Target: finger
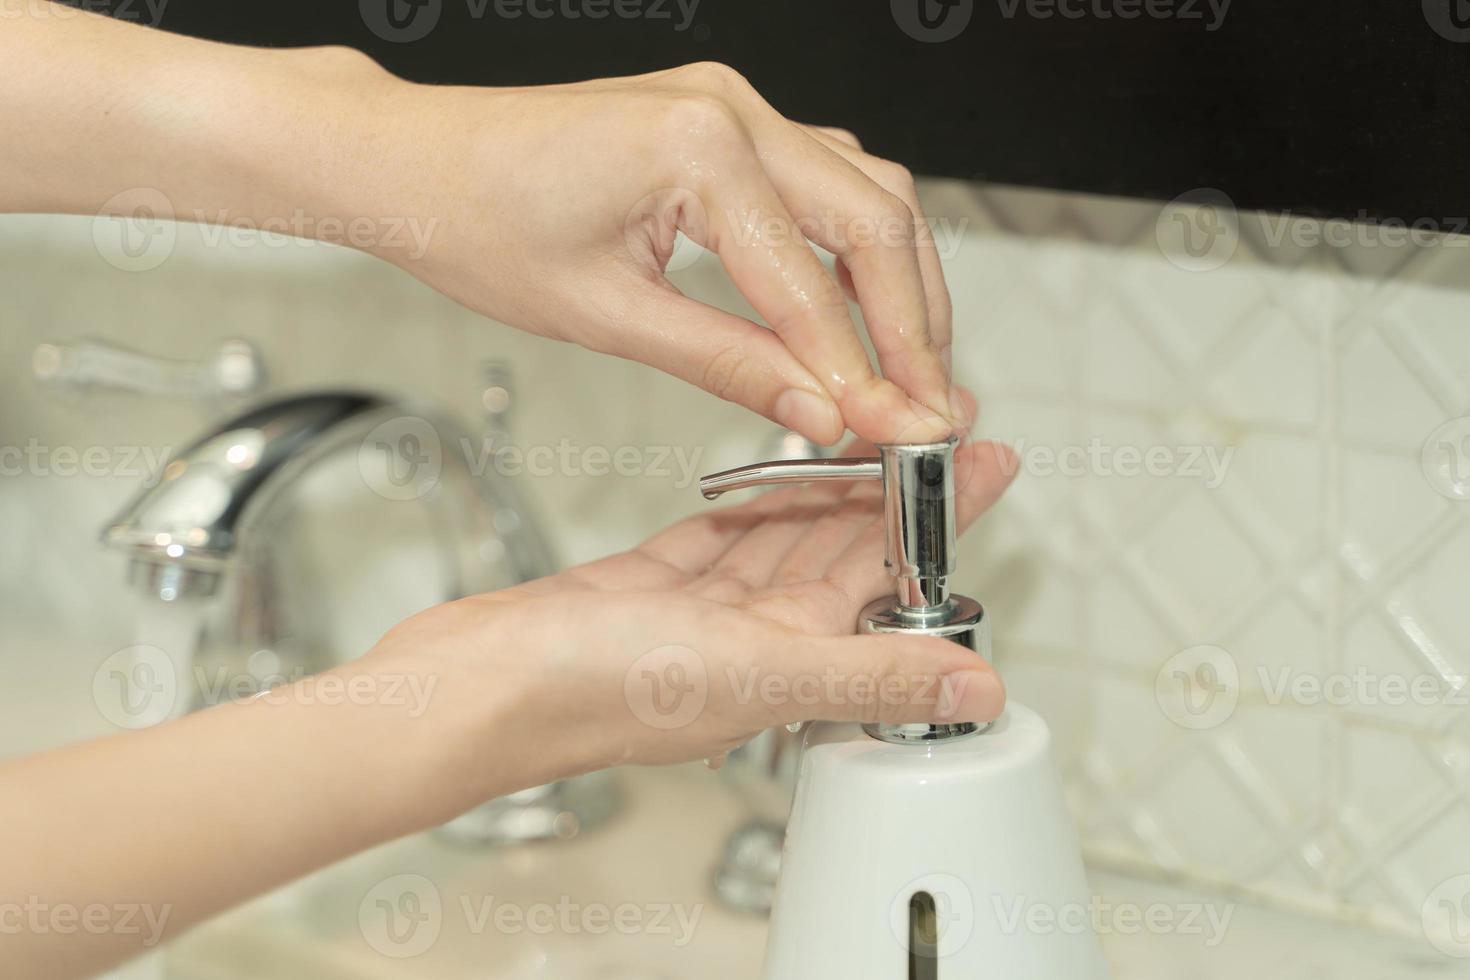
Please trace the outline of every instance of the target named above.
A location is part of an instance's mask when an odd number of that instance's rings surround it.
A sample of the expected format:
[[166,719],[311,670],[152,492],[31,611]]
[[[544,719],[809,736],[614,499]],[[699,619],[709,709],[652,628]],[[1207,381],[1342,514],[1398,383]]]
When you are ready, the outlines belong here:
[[[711,569],[711,579],[732,578],[743,584],[747,591],[764,587],[769,582],[775,570],[818,518],[830,508],[812,494],[810,488],[803,488],[808,491],[794,503],[776,514],[767,517],[758,527],[754,527],[720,557]],[[696,583],[694,587],[695,594],[732,601],[739,596],[724,592],[713,592]]]
[[631,301],[617,313],[619,348],[611,352],[637,360],[688,381],[721,398],[742,405],[819,444],[835,444],[845,428],[839,406],[775,333],[750,321],[686,297],[670,286],[643,282],[630,287]]
[[919,226],[910,202],[873,179],[844,155],[858,153],[849,146],[794,125],[773,113],[755,130],[757,142],[775,149],[765,154],[766,167],[783,201],[801,221],[805,236],[839,256],[848,272],[883,374],[936,413],[949,417],[949,374],[932,339],[928,313],[932,305],[919,260],[917,239],[921,231],[929,238],[927,225]]
[[[679,570],[688,580],[707,573],[728,550],[767,520],[770,515],[787,509],[807,487],[791,486],[760,494],[740,503],[712,509],[681,521],[654,535],[637,548],[635,552]],[[574,569],[579,573],[600,567],[603,563],[599,562]]]
[[939,355],[947,372],[952,369],[953,319],[952,302],[944,275],[942,262],[933,233],[918,197],[912,177],[903,167],[863,152],[857,141],[842,138],[843,131],[825,127],[806,127],[811,134],[826,147],[841,156],[881,186],[904,201],[915,217],[915,243],[917,260],[921,271],[928,313],[930,341]]
[[782,723],[819,720],[886,724],[988,722],[998,718],[1005,706],[1005,687],[992,667],[974,652],[943,638],[889,634],[880,636],[805,637],[767,646],[767,668],[784,676],[787,690],[806,696],[786,697],[770,706]]
[[847,426],[855,432],[879,442],[940,440],[953,428],[937,411],[911,398],[895,384],[875,375],[838,287],[826,271],[765,174],[756,174],[721,185],[715,215],[709,219],[710,241],[703,243],[717,254],[734,282],[795,356],[817,377],[837,402]]
[[[858,150],[862,150],[862,144],[855,134],[850,131],[837,127],[823,126],[808,126],[811,131]],[[834,265],[838,281],[845,295],[853,302],[858,302],[857,291],[850,271],[841,256],[836,256]]]
[[771,574],[769,581],[778,586],[821,580],[830,567],[834,556],[842,554],[858,539],[882,524],[882,488],[878,481],[853,487],[851,492],[833,504],[825,514],[813,524],[800,541],[791,548]]
[[[817,481],[780,494],[768,492],[757,499],[768,505],[762,510],[769,518],[733,545],[714,564],[712,570],[734,576],[755,589],[775,582],[800,581],[799,573],[787,569],[804,567],[820,562],[823,569],[833,553],[841,551],[881,510],[881,483],[877,481]],[[843,458],[861,458],[876,455],[876,447],[866,440],[853,439],[841,451]],[[728,589],[694,587],[697,595],[731,601],[737,597]]]

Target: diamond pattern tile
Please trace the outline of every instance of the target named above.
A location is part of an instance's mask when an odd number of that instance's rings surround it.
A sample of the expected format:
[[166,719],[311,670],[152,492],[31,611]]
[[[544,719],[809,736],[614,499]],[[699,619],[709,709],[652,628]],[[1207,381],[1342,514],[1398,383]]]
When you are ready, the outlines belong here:
[[[1089,701],[1084,748],[1067,774],[1089,852],[1102,863],[1221,883],[1251,895],[1422,934],[1421,907],[1445,878],[1470,872],[1470,693],[1457,687],[1470,662],[1470,504],[1446,493],[1420,455],[1431,433],[1470,411],[1470,239],[1448,239],[1423,247],[1373,242],[1291,244],[1308,227],[1263,215],[1233,215],[1234,252],[1204,272],[1171,254],[1145,214],[1084,197],[981,188],[969,201],[985,215],[987,253],[1025,257],[1008,268],[1007,302],[957,310],[957,322],[987,319],[962,362],[984,364],[986,410],[1013,432],[1046,430],[1048,439],[1147,449],[1191,443],[1231,451],[1223,480],[1213,487],[1158,471],[1120,477],[1091,462],[1082,478],[1030,477],[1014,489],[1019,501],[1047,499],[1031,518],[1078,528],[1077,548],[1041,547],[1030,579],[990,604],[998,625],[1017,609],[1078,604]],[[1218,706],[1192,717],[1155,692],[1182,658],[1203,645],[1223,651],[1189,689]],[[1470,473],[1470,442],[1442,432],[1435,452],[1454,454],[1441,469]]]

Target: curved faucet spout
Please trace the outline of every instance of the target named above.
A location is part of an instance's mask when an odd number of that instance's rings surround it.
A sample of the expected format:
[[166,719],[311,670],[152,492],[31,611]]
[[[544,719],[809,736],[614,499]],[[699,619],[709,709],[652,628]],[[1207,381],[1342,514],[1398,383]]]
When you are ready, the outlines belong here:
[[[318,461],[338,451],[358,445],[380,425],[400,417],[425,421],[440,433],[443,446],[463,440],[460,428],[441,416],[378,395],[353,392],[325,392],[286,397],[254,408],[209,432],[168,463],[160,483],[142,491],[102,532],[103,543],[133,555],[133,574],[147,590],[165,599],[214,593],[222,574],[275,500]],[[474,533],[480,529],[500,539],[517,580],[539,577],[554,570],[549,548],[508,480],[490,489],[460,454],[444,452],[445,463],[460,460],[465,491],[424,493],[429,505],[451,508],[455,533]],[[457,560],[451,560],[451,593],[462,594],[462,571]],[[507,510],[521,520],[504,520]]]

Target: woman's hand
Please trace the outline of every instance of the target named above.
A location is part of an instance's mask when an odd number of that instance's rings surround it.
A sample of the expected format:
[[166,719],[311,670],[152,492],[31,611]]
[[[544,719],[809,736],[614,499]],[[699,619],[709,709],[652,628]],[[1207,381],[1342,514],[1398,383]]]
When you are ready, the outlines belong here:
[[[850,134],[791,123],[730,68],[704,63],[643,76],[532,88],[418,86],[392,77],[361,54],[340,48],[265,50],[213,44],[85,14],[45,0],[0,0],[6,30],[0,33],[0,131],[26,134],[0,164],[0,211],[166,216],[343,241],[391,261],[477,311],[533,332],[648,363],[826,444],[836,443],[845,428],[877,442],[935,441],[966,420],[950,385],[951,310],[939,259],[907,171],[862,151]],[[769,328],[684,297],[663,277],[678,231],[713,251]],[[843,289],[857,300],[884,376],[875,373],[850,315]],[[837,277],[826,271],[809,242],[838,254]],[[125,74],[148,98],[118,98],[117,79]]]
[[[788,488],[681,522],[631,551],[525,585],[436,607],[398,626],[361,663],[370,671],[417,672],[430,680],[446,715],[483,718],[483,738],[466,740],[469,753],[458,771],[475,773],[478,793],[456,800],[439,816],[487,797],[617,763],[666,763],[718,756],[770,726],[812,719],[898,722],[992,720],[1004,705],[999,677],[975,654],[944,639],[851,635],[862,606],[894,588],[884,568],[880,486],[874,482]],[[1014,471],[1008,449],[984,442],[957,454],[959,523],[966,527],[1002,493]]]
[[[426,255],[391,248],[378,252],[469,307],[529,331],[650,364],[751,409],[823,444],[836,443],[845,428],[877,442],[923,442],[943,438],[964,413],[950,386],[951,311],[940,263],[909,174],[900,166],[867,154],[845,133],[799,125],[782,117],[736,72],[720,64],[698,64],[650,75],[535,88],[487,89],[410,86],[393,80],[372,102],[374,142],[362,150],[367,171],[359,207],[372,213],[413,215],[434,225]],[[773,330],[685,297],[664,276],[678,230],[716,254],[739,289]],[[809,240],[839,255],[839,277],[858,302],[886,379],[874,373],[838,281],[822,266]]]

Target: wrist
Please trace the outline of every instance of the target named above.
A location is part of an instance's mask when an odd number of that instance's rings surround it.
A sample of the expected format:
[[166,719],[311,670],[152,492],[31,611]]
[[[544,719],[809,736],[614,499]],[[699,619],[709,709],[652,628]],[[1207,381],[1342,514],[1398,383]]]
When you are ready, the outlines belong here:
[[530,635],[522,624],[536,621],[535,600],[500,603],[477,597],[433,608],[392,629],[365,657],[336,669],[348,678],[369,677],[363,683],[385,691],[397,684],[403,692],[416,692],[409,711],[407,694],[383,709],[382,718],[397,731],[390,769],[401,781],[383,805],[408,808],[397,815],[405,832],[430,828],[490,799],[550,782],[584,768],[570,754],[576,740],[549,739],[544,726],[547,698],[537,687],[544,682],[537,654],[546,648],[547,636]]
[[393,76],[366,55],[343,46],[272,51],[249,51],[260,60],[243,69],[264,83],[244,87],[253,93],[239,115],[247,139],[231,141],[222,133],[219,140],[235,147],[227,167],[243,187],[266,190],[252,202],[264,206],[263,221],[287,219],[290,233],[371,250],[397,203],[384,190],[395,182],[391,171],[399,161],[393,111],[416,86]]

